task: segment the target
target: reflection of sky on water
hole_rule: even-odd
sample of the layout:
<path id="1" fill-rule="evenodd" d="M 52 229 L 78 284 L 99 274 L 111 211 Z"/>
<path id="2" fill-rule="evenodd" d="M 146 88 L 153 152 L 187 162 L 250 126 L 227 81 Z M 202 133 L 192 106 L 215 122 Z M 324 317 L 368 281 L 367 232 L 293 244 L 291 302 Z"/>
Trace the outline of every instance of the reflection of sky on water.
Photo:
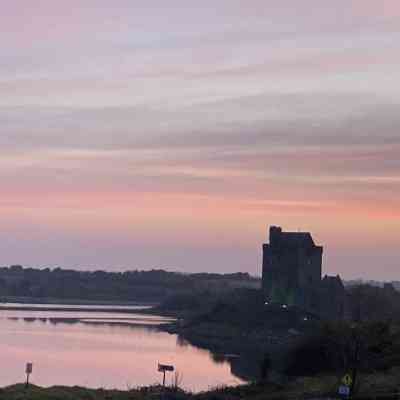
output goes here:
<path id="1" fill-rule="evenodd" d="M 1 310 L 0 315 L 0 347 L 3 365 L 8 365 L 0 377 L 1 386 L 23 381 L 25 363 L 29 361 L 34 362 L 33 382 L 39 385 L 48 386 L 59 384 L 127 389 L 128 387 L 152 384 L 160 381 L 160 376 L 156 368 L 158 362 L 173 364 L 183 376 L 182 387 L 193 390 L 203 390 L 215 385 L 241 383 L 231 374 L 228 362 L 216 362 L 209 352 L 194 347 L 180 340 L 176 336 L 150 328 L 153 320 L 156 324 L 162 317 L 133 314 L 129 316 L 136 319 L 138 325 L 134 325 L 135 320 L 128 321 L 128 326 L 119 325 L 120 322 L 126 322 L 127 314 L 118 315 L 113 313 L 76 313 L 81 316 L 69 313 L 14 311 Z M 67 323 L 62 321 L 66 318 L 95 318 L 84 320 L 90 323 Z M 167 380 L 173 380 L 171 374 Z M 49 322 L 58 320 L 56 324 Z M 119 324 L 111 324 L 115 320 Z"/>
<path id="2" fill-rule="evenodd" d="M 40 320 L 54 322 L 76 322 L 80 321 L 93 322 L 98 322 L 135 324 L 156 325 L 173 321 L 171 318 L 153 315 L 117 313 L 103 312 L 89 312 L 79 311 L 75 312 L 53 311 L 42 311 L 12 310 L 0 310 L 0 318 L 6 318 L 12 320 L 21 319 L 27 322 L 31 321 Z"/>

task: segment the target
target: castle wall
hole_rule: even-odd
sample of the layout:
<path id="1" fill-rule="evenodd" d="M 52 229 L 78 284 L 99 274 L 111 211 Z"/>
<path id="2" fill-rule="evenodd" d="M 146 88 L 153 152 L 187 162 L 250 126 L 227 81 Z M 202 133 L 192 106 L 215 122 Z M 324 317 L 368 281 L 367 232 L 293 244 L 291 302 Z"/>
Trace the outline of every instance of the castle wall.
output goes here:
<path id="1" fill-rule="evenodd" d="M 294 304 L 296 300 L 299 283 L 299 273 L 298 269 L 299 265 L 299 255 L 297 251 L 289 252 L 285 252 L 268 245 L 264 245 L 263 268 L 263 287 L 266 298 L 270 301 L 286 304 Z"/>
<path id="2" fill-rule="evenodd" d="M 323 250 L 322 247 L 316 246 L 312 251 L 302 248 L 299 251 L 299 259 L 298 263 L 299 267 L 299 283 L 300 287 L 314 286 L 319 284 L 321 280 L 322 272 L 322 254 Z"/>

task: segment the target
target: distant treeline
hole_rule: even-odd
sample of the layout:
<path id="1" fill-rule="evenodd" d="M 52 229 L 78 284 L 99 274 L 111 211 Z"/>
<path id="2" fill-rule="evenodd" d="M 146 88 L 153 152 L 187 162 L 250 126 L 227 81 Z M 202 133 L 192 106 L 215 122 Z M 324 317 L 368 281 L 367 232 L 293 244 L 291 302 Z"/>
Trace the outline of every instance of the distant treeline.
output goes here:
<path id="1" fill-rule="evenodd" d="M 400 281 L 393 281 L 389 282 L 370 280 L 357 279 L 355 280 L 351 280 L 345 281 L 343 282 L 346 287 L 352 287 L 356 286 L 365 285 L 373 286 L 382 288 L 388 283 L 392 285 L 395 289 L 400 291 Z"/>
<path id="2" fill-rule="evenodd" d="M 6 301 L 11 298 L 60 299 L 77 299 L 91 301 L 140 302 L 160 302 L 173 294 L 194 292 L 206 290 L 224 291 L 240 287 L 259 287 L 259 280 L 246 273 L 218 274 L 201 273 L 195 274 L 185 274 L 160 270 L 116 272 L 97 271 L 91 272 L 57 268 L 53 269 L 44 269 L 24 268 L 18 265 L 0 268 L 0 300 Z"/>

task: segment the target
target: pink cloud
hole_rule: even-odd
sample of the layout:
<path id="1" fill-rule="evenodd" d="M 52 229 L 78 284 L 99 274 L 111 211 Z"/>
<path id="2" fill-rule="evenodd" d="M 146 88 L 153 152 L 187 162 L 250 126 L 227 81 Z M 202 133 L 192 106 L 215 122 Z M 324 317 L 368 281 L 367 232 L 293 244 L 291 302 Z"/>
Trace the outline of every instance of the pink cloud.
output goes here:
<path id="1" fill-rule="evenodd" d="M 400 2 L 397 0 L 353 0 L 353 4 L 356 14 L 372 17 L 384 17 L 388 18 L 395 17 L 400 17 Z"/>

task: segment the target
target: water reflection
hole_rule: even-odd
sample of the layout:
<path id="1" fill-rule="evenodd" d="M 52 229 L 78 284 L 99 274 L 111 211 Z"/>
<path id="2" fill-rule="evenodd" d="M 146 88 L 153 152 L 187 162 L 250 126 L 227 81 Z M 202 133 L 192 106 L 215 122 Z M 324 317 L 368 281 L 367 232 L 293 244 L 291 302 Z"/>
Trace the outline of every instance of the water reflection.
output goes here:
<path id="1" fill-rule="evenodd" d="M 27 361 L 32 361 L 35 366 L 32 382 L 42 386 L 63 385 L 74 385 L 126 389 L 130 387 L 147 385 L 160 382 L 160 375 L 157 371 L 157 362 L 174 365 L 183 377 L 182 387 L 195 391 L 204 390 L 217 385 L 234 385 L 242 382 L 232 374 L 230 364 L 222 358 L 213 356 L 207 351 L 196 348 L 177 336 L 160 331 L 157 326 L 167 321 L 162 317 L 133 314 L 127 315 L 123 313 L 87 312 L 78 311 L 74 314 L 50 311 L 0 310 L 0 347 L 3 365 L 7 365 L 7 369 L 3 370 L 0 379 L 1 387 L 24 380 L 24 366 Z M 173 380 L 172 374 L 168 379 Z"/>

